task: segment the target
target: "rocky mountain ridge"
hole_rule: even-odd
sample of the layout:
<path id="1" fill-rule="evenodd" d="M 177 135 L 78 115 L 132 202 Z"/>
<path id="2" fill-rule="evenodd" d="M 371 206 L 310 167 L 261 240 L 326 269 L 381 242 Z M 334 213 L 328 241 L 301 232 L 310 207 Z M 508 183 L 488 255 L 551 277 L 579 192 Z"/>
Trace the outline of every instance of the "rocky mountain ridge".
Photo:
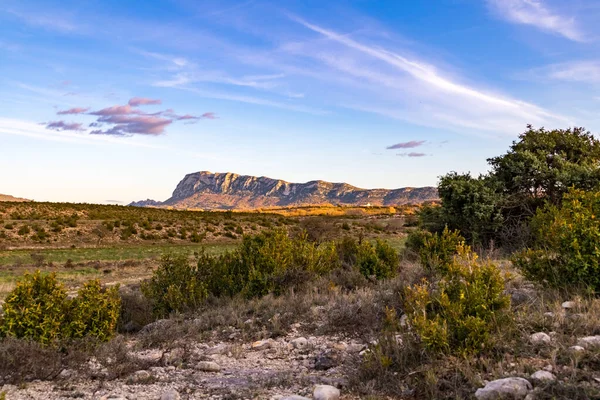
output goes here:
<path id="1" fill-rule="evenodd" d="M 32 200 L 21 198 L 15 197 L 10 195 L 0 194 L 0 202 L 31 202 Z"/>
<path id="2" fill-rule="evenodd" d="M 273 207 L 318 205 L 379 206 L 393 206 L 407 204 L 416 204 L 439 199 L 435 187 L 388 189 L 363 189 L 344 183 L 334 183 L 318 180 L 305 183 L 293 183 L 276 179 L 228 173 L 214 173 L 205 171 L 187 174 L 179 183 L 170 198 L 163 202 L 148 200 L 130 203 L 131 206 L 145 206 L 204 209 L 251 209 Z"/>

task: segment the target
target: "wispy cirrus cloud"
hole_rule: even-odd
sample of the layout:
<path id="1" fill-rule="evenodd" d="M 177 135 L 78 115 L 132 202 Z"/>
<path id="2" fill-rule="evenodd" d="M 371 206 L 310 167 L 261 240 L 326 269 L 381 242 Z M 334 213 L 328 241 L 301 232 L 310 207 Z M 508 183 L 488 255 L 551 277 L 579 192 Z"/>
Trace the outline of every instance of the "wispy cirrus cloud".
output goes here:
<path id="1" fill-rule="evenodd" d="M 416 158 L 428 156 L 427 155 L 426 153 L 414 152 L 410 152 L 408 153 L 400 153 L 396 155 L 403 157 Z"/>
<path id="2" fill-rule="evenodd" d="M 59 111 L 58 110 L 57 115 L 66 115 L 79 114 L 83 114 L 87 112 L 91 108 L 87 107 L 76 107 L 65 110 Z"/>
<path id="3" fill-rule="evenodd" d="M 344 96 L 347 100 L 337 103 L 345 107 L 381 115 L 421 125 L 463 131 L 467 130 L 476 134 L 492 131 L 511 134 L 522 129 L 528 123 L 539 125 L 550 124 L 572 124 L 570 118 L 551 112 L 534 104 L 491 91 L 481 89 L 410 53 L 388 48 L 379 43 L 375 44 L 367 37 L 342 33 L 315 24 L 295 16 L 289 17 L 309 30 L 319 34 L 323 40 L 302 43 L 296 42 L 291 46 L 284 46 L 285 51 L 294 56 L 319 62 L 328 69 L 322 75 L 345 86 L 345 90 L 355 90 L 355 96 Z"/>
<path id="4" fill-rule="evenodd" d="M 416 141 L 415 140 L 411 141 L 398 143 L 387 147 L 385 148 L 389 150 L 396 149 L 402 149 L 413 148 L 421 146 L 427 142 L 424 140 Z"/>
<path id="5" fill-rule="evenodd" d="M 600 83 L 600 60 L 584 60 L 582 61 L 576 61 L 552 64 L 544 67 L 535 69 L 529 74 L 539 78 L 563 81 L 589 83 Z"/>
<path id="6" fill-rule="evenodd" d="M 54 121 L 46 123 L 45 122 L 46 129 L 49 129 L 59 131 L 84 131 L 83 125 L 82 123 L 78 123 L 61 121 Z"/>
<path id="7" fill-rule="evenodd" d="M 502 18 L 514 23 L 533 26 L 544 31 L 562 36 L 573 41 L 582 42 L 586 41 L 585 35 L 581 30 L 575 18 L 567 15 L 562 15 L 557 11 L 552 10 L 541 0 L 487 0 L 488 6 Z"/>

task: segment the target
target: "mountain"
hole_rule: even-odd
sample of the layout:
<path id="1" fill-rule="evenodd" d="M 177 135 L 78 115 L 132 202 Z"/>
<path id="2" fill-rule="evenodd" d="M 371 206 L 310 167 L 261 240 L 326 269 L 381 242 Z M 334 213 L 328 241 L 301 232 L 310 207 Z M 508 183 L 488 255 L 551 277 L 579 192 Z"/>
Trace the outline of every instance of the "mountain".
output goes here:
<path id="1" fill-rule="evenodd" d="M 270 207 L 320 205 L 324 204 L 390 206 L 406 204 L 415 204 L 439 199 L 435 187 L 388 189 L 361 189 L 345 183 L 332 183 L 318 180 L 305 183 L 290 183 L 282 180 L 229 173 L 213 173 L 206 171 L 187 174 L 173 192 L 172 197 L 161 203 L 150 200 L 131 203 L 132 206 L 170 207 L 184 209 L 252 209 Z"/>
<path id="2" fill-rule="evenodd" d="M 8 195 L 0 194 L 0 202 L 30 202 L 33 200 L 23 199 L 25 198 L 20 198 Z"/>

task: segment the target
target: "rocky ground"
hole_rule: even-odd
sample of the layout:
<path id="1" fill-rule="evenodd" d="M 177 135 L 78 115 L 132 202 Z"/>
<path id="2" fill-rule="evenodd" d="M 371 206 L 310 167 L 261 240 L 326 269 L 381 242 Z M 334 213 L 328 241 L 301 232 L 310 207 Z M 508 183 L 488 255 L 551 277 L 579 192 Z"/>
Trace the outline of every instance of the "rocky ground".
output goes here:
<path id="1" fill-rule="evenodd" d="M 126 377 L 113 380 L 104 379 L 111 373 L 104 365 L 94 360 L 87 363 L 87 371 L 63 370 L 54 381 L 36 381 L 21 385 L 4 385 L 0 391 L 6 393 L 6 399 L 36 399 L 43 400 L 75 398 L 88 399 L 156 399 L 300 399 L 304 396 L 316 399 L 350 399 L 357 398 L 347 395 L 340 397 L 347 385 L 344 372 L 344 361 L 363 352 L 367 345 L 352 341 L 341 341 L 331 337 L 305 337 L 296 335 L 293 330 L 289 336 L 279 338 L 240 344 L 214 343 L 188 343 L 185 347 L 176 347 L 167 351 L 156 349 L 140 351 L 132 350 L 132 355 L 144 361 L 150 367 L 133 372 Z M 162 328 L 155 324 L 145 330 Z M 135 347 L 135 342 L 129 342 L 128 346 Z M 90 374 L 97 379 L 89 379 Z"/>

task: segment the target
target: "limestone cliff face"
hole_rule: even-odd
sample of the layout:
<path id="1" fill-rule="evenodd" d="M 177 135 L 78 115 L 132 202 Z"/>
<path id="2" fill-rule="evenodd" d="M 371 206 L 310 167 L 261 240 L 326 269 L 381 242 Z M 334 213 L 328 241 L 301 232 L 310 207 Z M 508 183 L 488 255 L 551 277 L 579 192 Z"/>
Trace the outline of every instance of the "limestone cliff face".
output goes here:
<path id="1" fill-rule="evenodd" d="M 9 195 L 0 194 L 0 202 L 31 202 L 32 200 L 21 198 L 16 197 Z"/>
<path id="2" fill-rule="evenodd" d="M 333 183 L 322 181 L 313 181 L 305 183 L 294 183 L 263 177 L 248 176 L 231 173 L 213 173 L 204 171 L 189 174 L 178 184 L 171 198 L 162 203 L 151 206 L 170 206 L 176 208 L 229 209 L 245 209 L 267 207 L 331 204 L 354 205 L 399 205 L 411 203 L 415 204 L 438 199 L 437 192 L 434 187 L 412 188 L 405 188 L 392 190 L 380 189 L 361 189 L 345 183 Z M 131 205 L 147 205 L 139 202 Z"/>

